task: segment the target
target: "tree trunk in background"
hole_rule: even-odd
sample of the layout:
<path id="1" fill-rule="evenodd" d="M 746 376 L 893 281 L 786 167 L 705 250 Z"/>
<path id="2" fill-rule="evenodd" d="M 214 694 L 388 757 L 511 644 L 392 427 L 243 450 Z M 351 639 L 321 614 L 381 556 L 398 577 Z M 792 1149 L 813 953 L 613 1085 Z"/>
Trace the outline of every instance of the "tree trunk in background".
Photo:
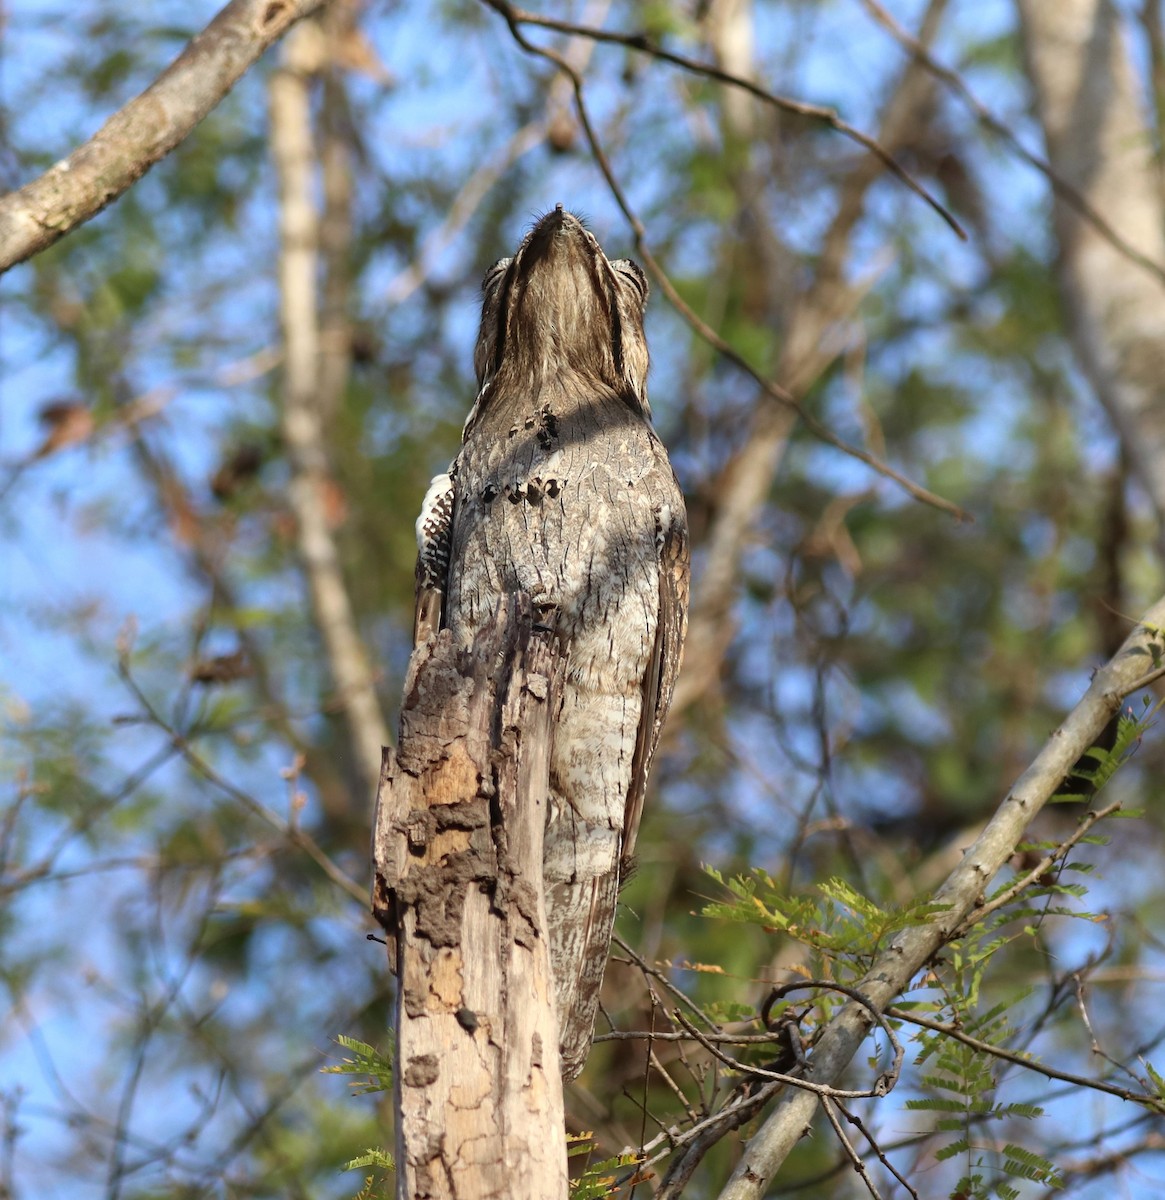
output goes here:
<path id="1" fill-rule="evenodd" d="M 387 932 L 399 984 L 395 1078 L 398 1197 L 402 1200 L 565 1200 L 568 1192 L 562 1084 L 542 882 L 543 838 L 547 813 L 550 742 L 565 664 L 553 639 L 534 634 L 528 598 L 510 596 L 470 651 L 458 651 L 447 632 L 415 650 L 406 682 L 397 755 L 386 752 L 375 827 L 373 911 Z"/>
<path id="2" fill-rule="evenodd" d="M 1052 167 L 1131 245 L 1158 263 L 1165 262 L 1165 241 L 1150 130 L 1142 114 L 1140 89 L 1122 33 L 1119 15 L 1111 0 L 1018 0 L 1028 69 Z M 1114 422 L 1137 477 L 1152 501 L 1160 526 L 1165 530 L 1165 285 L 1133 263 L 1070 205 L 1057 196 L 1054 216 L 1060 252 L 1059 286 L 1077 358 Z"/>
<path id="3" fill-rule="evenodd" d="M 329 474 L 324 417 L 321 407 L 321 342 L 318 307 L 319 221 L 315 198 L 317 160 L 312 135 L 310 82 L 323 63 L 327 43 L 317 24 L 300 25 L 286 43 L 284 64 L 270 77 L 269 98 L 272 155 L 279 185 L 280 253 L 278 268 L 283 356 L 281 431 L 290 469 L 287 498 L 296 523 L 298 553 L 307 581 L 314 615 L 364 795 L 370 795 L 377 784 L 382 747 L 390 740 L 376 694 L 373 674 L 360 635 L 328 515 Z"/>

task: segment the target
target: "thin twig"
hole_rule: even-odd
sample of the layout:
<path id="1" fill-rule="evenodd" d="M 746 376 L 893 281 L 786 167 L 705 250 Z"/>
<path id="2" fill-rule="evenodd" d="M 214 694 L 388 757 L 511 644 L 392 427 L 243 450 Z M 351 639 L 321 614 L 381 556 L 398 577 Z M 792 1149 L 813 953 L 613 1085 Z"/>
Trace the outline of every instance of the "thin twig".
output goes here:
<path id="1" fill-rule="evenodd" d="M 983 126 L 1007 143 L 1017 156 L 1044 175 L 1057 195 L 1095 227 L 1110 244 L 1129 260 L 1165 283 L 1165 266 L 1139 251 L 1122 237 L 1088 199 L 1053 168 L 1049 161 L 1026 148 L 1012 130 L 981 103 L 958 74 L 937 61 L 925 46 L 899 25 L 890 13 L 876 0 L 861 0 L 873 19 L 884 28 L 908 52 L 950 90 L 960 98 Z"/>
<path id="2" fill-rule="evenodd" d="M 840 1124 L 834 1111 L 832 1102 L 827 1097 L 822 1103 L 823 1110 L 853 1168 L 862 1180 L 870 1194 L 877 1200 L 882 1200 L 881 1196 L 868 1172 L 864 1162 L 855 1149 Z"/>
<path id="3" fill-rule="evenodd" d="M 1084 977 L 1081 971 L 1072 972 L 1072 978 L 1078 1010 L 1089 1035 L 1091 1051 L 1117 1070 L 1122 1072 L 1138 1083 L 1143 1082 L 1132 1070 L 1108 1054 L 1101 1045 L 1088 1012 L 1084 994 Z"/>
<path id="4" fill-rule="evenodd" d="M 830 1085 L 820 1084 L 789 1073 L 777 1072 L 739 1060 L 721 1050 L 711 1041 L 677 1009 L 673 1011 L 673 1018 L 699 1043 L 727 1067 L 746 1076 L 755 1077 L 793 1086 L 813 1093 L 819 1097 L 829 1098 L 864 1099 L 884 1096 L 888 1090 L 882 1083 L 884 1076 L 880 1076 L 871 1089 L 857 1090 L 836 1088 Z"/>
<path id="5" fill-rule="evenodd" d="M 613 943 L 619 946 L 629 957 L 631 963 L 647 976 L 658 980 L 669 993 L 688 1008 L 710 1028 L 718 1028 L 717 1023 L 667 977 L 663 971 L 649 963 L 619 935 L 615 934 L 612 939 Z"/>
<path id="6" fill-rule="evenodd" d="M 584 96 L 582 78 L 565 58 L 553 50 L 530 42 L 521 31 L 515 11 L 501 0 L 482 0 L 506 19 L 515 40 L 522 49 L 555 65 L 571 79 L 579 118 L 592 153 L 616 202 L 632 229 L 638 254 L 673 306 L 694 330 L 725 358 L 751 378 L 767 396 L 794 412 L 816 437 L 895 482 L 913 497 L 963 521 L 971 520 L 970 514 L 959 506 L 916 483 L 871 453 L 844 441 L 808 412 L 786 388 L 764 377 L 686 304 L 647 245 L 645 227 L 630 205 L 622 186 L 616 177 L 592 123 Z"/>
<path id="7" fill-rule="evenodd" d="M 1122 697 L 1126 697 L 1150 686 L 1165 676 L 1165 664 L 1143 675 L 1123 688 L 1121 692 Z"/>
<path id="8" fill-rule="evenodd" d="M 845 1117 L 847 1121 L 856 1126 L 879 1161 L 907 1191 L 914 1200 L 919 1200 L 919 1194 L 904 1176 L 897 1170 L 859 1117 L 839 1101 L 833 1101 L 837 1108 Z"/>
<path id="9" fill-rule="evenodd" d="M 770 1083 L 751 1095 L 743 1086 L 739 1093 L 745 1097 L 738 1105 L 724 1107 L 706 1121 L 694 1128 L 692 1132 L 698 1131 L 694 1137 L 690 1137 L 682 1148 L 683 1152 L 674 1158 L 663 1177 L 655 1200 L 678 1200 L 691 1177 L 708 1152 L 730 1132 L 744 1124 L 767 1102 L 781 1085 Z"/>
<path id="10" fill-rule="evenodd" d="M 1009 904 L 1024 891 L 1035 883 L 1060 859 L 1064 858 L 1071 849 L 1081 841 L 1096 824 L 1122 807 L 1121 802 L 1113 802 L 1104 808 L 1090 812 L 1083 817 L 1078 828 L 1073 835 L 1040 860 L 1038 864 L 997 896 L 968 913 L 962 927 L 963 932 L 980 923 L 985 917 Z"/>
<path id="11" fill-rule="evenodd" d="M 967 241 L 967 235 L 958 221 L 924 186 L 912 177 L 876 139 L 862 132 L 843 120 L 835 110 L 824 106 L 791 99 L 772 92 L 752 81 L 723 70 L 713 64 L 701 62 L 663 48 L 642 33 L 635 34 L 604 30 L 518 9 L 503 0 L 483 0 L 486 4 L 504 17 L 513 29 L 520 24 L 532 25 L 605 43 L 619 45 L 669 63 L 691 73 L 743 90 L 764 103 L 786 112 L 824 124 L 861 145 L 912 191 L 926 202 L 962 240 Z M 524 42 L 523 46 L 541 54 L 543 48 Z"/>
<path id="12" fill-rule="evenodd" d="M 955 1024 L 936 1020 L 896 1006 L 886 1008 L 886 1016 L 942 1034 L 975 1050 L 1024 1068 L 1049 1078 L 1109 1094 L 1124 1100 L 1145 1105 L 1165 1115 L 1165 1099 L 1112 1084 L 1104 1080 L 1094 1079 L 1053 1068 L 1026 1055 L 1000 1047 L 969 1035 Z"/>

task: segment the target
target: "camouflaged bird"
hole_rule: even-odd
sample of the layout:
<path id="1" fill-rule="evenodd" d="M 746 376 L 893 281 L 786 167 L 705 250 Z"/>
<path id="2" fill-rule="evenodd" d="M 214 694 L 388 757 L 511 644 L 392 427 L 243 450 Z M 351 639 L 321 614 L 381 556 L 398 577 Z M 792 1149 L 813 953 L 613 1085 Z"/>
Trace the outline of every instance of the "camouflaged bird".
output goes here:
<path id="1" fill-rule="evenodd" d="M 649 770 L 678 672 L 687 618 L 689 555 L 684 500 L 663 445 L 653 430 L 646 390 L 648 355 L 642 324 L 648 289 L 642 269 L 628 259 L 609 261 L 582 221 L 559 206 L 536 224 L 512 257 L 497 262 L 484 277 L 482 319 L 474 357 L 479 393 L 464 427 L 462 448 L 447 473 L 434 478 L 418 520 L 416 640 L 419 644 L 447 627 L 465 647 L 492 617 L 502 594 L 528 592 L 540 623 L 553 627 L 569 653 L 564 697 L 551 748 L 549 809 L 544 848 L 544 882 L 564 1078 L 577 1076 L 589 1052 L 621 880 L 634 850 Z"/>

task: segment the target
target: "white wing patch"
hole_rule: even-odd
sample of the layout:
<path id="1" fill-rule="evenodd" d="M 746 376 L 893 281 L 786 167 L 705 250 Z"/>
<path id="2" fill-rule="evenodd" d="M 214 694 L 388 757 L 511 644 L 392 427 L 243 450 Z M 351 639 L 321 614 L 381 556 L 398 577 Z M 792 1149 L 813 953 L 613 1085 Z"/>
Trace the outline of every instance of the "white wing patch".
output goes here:
<path id="1" fill-rule="evenodd" d="M 454 503 L 454 486 L 450 473 L 441 473 L 433 478 L 423 500 L 421 510 L 415 525 L 418 553 L 417 571 L 419 584 L 444 590 L 449 566 L 452 518 Z"/>
<path id="2" fill-rule="evenodd" d="M 422 503 L 421 511 L 415 525 L 418 553 L 416 568 L 416 602 L 414 622 L 414 644 L 419 645 L 436 636 L 442 625 L 444 602 L 450 563 L 455 496 L 452 466 L 450 472 L 437 475 L 432 481 Z"/>

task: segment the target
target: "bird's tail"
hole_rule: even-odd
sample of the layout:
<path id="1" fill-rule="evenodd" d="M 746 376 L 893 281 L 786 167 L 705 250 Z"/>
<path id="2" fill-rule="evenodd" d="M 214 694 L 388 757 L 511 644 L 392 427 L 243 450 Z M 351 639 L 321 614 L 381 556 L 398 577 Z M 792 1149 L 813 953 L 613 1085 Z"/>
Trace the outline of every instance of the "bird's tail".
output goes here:
<path id="1" fill-rule="evenodd" d="M 568 812 L 548 823 L 544 863 L 550 960 L 555 983 L 562 1075 L 568 1082 L 580 1073 L 590 1050 L 602 982 L 608 956 L 618 896 L 620 831 L 589 825 Z"/>

